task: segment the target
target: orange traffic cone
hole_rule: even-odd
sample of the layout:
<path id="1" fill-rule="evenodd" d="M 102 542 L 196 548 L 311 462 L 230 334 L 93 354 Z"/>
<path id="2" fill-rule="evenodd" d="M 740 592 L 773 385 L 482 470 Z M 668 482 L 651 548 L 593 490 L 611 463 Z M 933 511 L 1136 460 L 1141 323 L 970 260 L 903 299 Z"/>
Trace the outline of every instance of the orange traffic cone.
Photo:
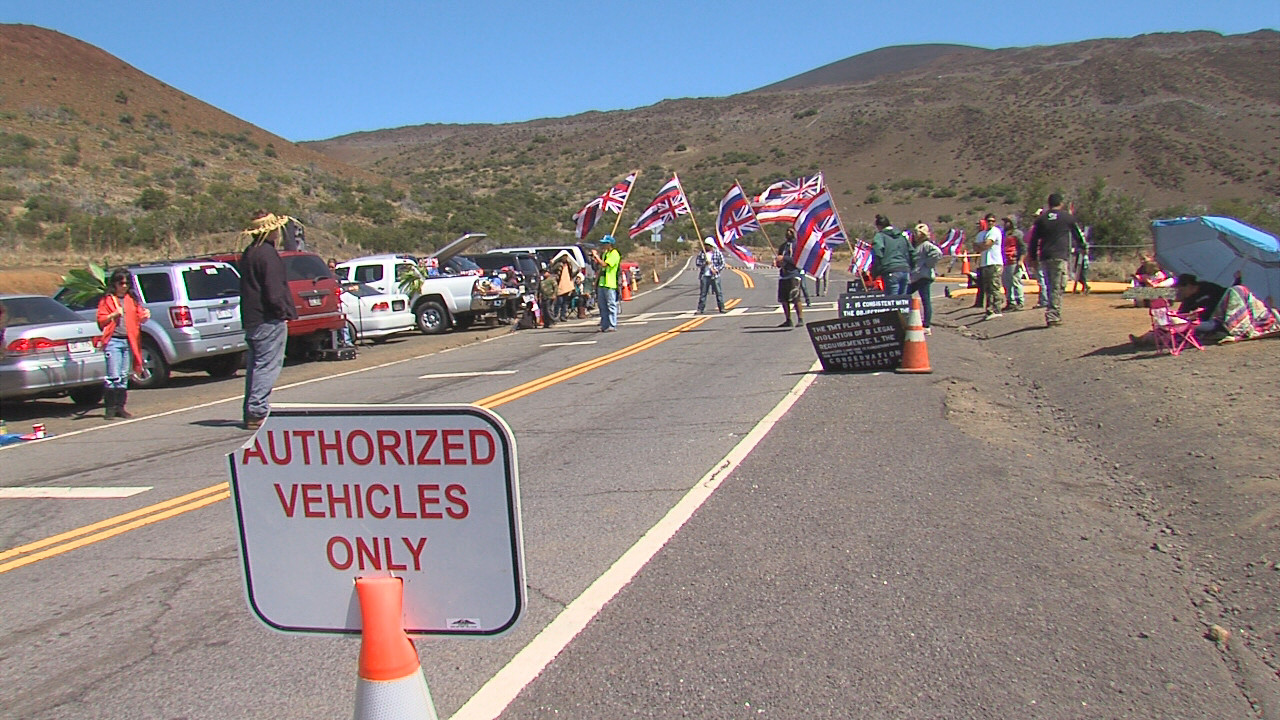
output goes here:
<path id="1" fill-rule="evenodd" d="M 628 275 L 630 282 L 630 288 L 633 293 L 637 290 L 638 286 L 638 278 L 639 270 L 637 267 L 636 270 Z"/>
<path id="2" fill-rule="evenodd" d="M 630 280 L 626 274 L 621 276 L 620 281 L 621 301 L 631 301 L 633 290 Z"/>
<path id="3" fill-rule="evenodd" d="M 656 269 L 655 268 L 652 272 L 653 278 L 653 283 L 656 285 L 660 282 L 658 273 Z"/>
<path id="4" fill-rule="evenodd" d="M 962 273 L 966 278 L 970 273 L 970 266 L 969 259 L 967 255 L 962 255 Z"/>
<path id="5" fill-rule="evenodd" d="M 925 335 L 922 325 L 920 298 L 914 294 L 911 299 L 910 312 L 908 316 L 906 332 L 904 340 L 902 363 L 895 371 L 899 373 L 928 374 L 932 372 L 928 357 Z"/>
<path id="6" fill-rule="evenodd" d="M 386 577 L 382 578 L 360 578 L 355 581 L 362 617 L 362 638 L 359 659 L 359 679 L 357 685 L 354 720 L 395 717 L 409 717 L 439 720 L 414 646 L 403 630 L 402 618 L 403 602 L 403 582 L 400 578 Z"/>

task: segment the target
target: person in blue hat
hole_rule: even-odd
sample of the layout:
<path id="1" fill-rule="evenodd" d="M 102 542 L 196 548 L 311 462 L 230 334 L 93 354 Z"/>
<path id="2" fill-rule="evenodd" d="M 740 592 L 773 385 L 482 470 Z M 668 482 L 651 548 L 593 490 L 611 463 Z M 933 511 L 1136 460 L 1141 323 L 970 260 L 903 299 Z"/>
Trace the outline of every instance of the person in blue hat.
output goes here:
<path id="1" fill-rule="evenodd" d="M 600 312 L 600 332 L 616 332 L 618 317 L 620 252 L 616 249 L 614 238 L 610 235 L 605 235 L 600 241 L 604 249 L 603 257 L 593 248 L 590 253 L 590 258 L 597 271 L 597 302 Z"/>

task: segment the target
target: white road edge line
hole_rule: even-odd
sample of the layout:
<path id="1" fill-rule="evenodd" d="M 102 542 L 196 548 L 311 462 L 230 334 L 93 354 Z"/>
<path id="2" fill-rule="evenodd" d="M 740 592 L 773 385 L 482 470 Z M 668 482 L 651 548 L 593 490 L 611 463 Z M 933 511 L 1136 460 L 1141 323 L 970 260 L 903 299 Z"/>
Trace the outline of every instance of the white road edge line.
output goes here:
<path id="1" fill-rule="evenodd" d="M 733 472 L 816 379 L 820 364 L 816 362 L 771 411 L 762 418 L 722 460 L 718 462 L 647 532 L 487 682 L 452 716 L 450 720 L 491 720 L 499 716 L 526 686 L 534 680 L 589 623 L 609 601 L 636 576 Z"/>
<path id="2" fill-rule="evenodd" d="M 151 490 L 152 486 L 134 486 L 132 487 L 10 487 L 0 488 L 0 499 L 15 499 L 44 498 L 67 499 L 108 499 L 127 498 Z"/>
<path id="3" fill-rule="evenodd" d="M 485 376 L 494 376 L 515 374 L 516 370 L 498 370 L 494 371 L 474 371 L 443 373 L 438 373 L 422 375 L 417 379 L 435 379 L 458 378 Z"/>
<path id="4" fill-rule="evenodd" d="M 554 343 L 544 343 L 539 347 L 554 347 L 569 346 L 592 345 L 597 344 L 598 341 L 591 341 L 562 342 Z"/>

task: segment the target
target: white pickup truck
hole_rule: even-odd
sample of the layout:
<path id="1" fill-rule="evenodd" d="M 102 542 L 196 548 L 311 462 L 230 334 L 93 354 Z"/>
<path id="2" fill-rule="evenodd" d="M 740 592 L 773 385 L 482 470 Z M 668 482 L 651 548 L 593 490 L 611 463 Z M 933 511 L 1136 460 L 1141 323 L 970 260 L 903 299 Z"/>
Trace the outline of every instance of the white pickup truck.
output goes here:
<path id="1" fill-rule="evenodd" d="M 425 276 L 416 259 L 410 255 L 383 254 L 356 258 L 336 265 L 335 271 L 340 279 L 364 282 L 384 292 L 399 293 L 406 277 L 416 275 L 421 278 L 421 286 L 417 293 L 410 293 L 410 303 L 418 329 L 425 334 L 438 334 L 450 328 L 465 329 L 478 319 L 496 315 L 507 304 L 507 298 L 490 289 L 482 276 L 470 275 L 449 275 Z M 474 244 L 484 234 L 468 234 L 441 249 L 432 257 L 440 264 Z"/>

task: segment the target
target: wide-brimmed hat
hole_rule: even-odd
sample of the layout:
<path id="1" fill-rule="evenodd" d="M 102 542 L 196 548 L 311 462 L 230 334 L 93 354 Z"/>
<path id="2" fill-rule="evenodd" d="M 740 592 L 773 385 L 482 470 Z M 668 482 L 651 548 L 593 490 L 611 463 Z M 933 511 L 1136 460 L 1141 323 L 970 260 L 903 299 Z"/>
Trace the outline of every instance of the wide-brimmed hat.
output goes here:
<path id="1" fill-rule="evenodd" d="M 285 226 L 292 219 L 286 215 L 276 215 L 272 213 L 268 213 L 252 220 L 249 227 L 244 232 L 244 234 L 255 236 L 260 236 L 279 229 Z"/>
<path id="2" fill-rule="evenodd" d="M 709 246 L 715 247 L 715 243 L 713 239 L 709 236 L 705 237 L 703 243 Z"/>

